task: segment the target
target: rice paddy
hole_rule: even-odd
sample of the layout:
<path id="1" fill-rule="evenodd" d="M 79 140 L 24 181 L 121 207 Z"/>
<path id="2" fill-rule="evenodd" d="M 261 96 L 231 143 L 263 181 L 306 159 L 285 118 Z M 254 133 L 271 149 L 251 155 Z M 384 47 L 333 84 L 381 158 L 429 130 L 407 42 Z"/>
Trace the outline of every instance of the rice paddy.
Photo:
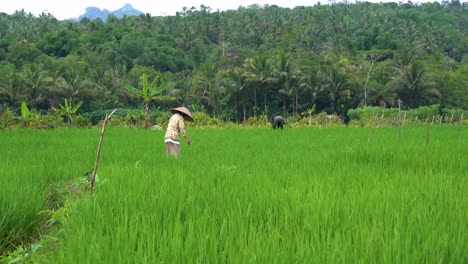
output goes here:
<path id="1" fill-rule="evenodd" d="M 98 174 L 102 183 L 93 195 L 77 200 L 69 217 L 61 224 L 58 245 L 49 257 L 50 263 L 215 263 L 219 262 L 242 263 L 376 263 L 466 263 L 468 259 L 468 161 L 468 138 L 464 127 L 457 138 L 457 126 L 435 126 L 431 128 L 430 141 L 427 146 L 425 126 L 408 126 L 403 129 L 399 144 L 397 128 L 379 128 L 375 130 L 371 144 L 367 143 L 370 129 L 352 128 L 309 128 L 277 130 L 244 128 L 220 129 L 188 129 L 192 145 L 181 144 L 181 159 L 165 157 L 164 131 L 108 128 L 104 140 Z M 38 211 L 53 206 L 55 194 L 50 191 L 52 186 L 64 184 L 93 169 L 100 129 L 58 129 L 47 131 L 25 130 L 0 130 L 0 253 L 9 246 L 17 245 L 27 237 L 35 237 L 44 218 Z"/>

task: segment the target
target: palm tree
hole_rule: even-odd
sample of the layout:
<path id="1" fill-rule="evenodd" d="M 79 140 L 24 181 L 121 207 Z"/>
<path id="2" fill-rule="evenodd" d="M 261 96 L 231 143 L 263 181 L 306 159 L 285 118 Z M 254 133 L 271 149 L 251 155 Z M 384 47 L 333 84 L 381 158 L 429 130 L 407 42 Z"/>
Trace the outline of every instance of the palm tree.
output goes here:
<path id="1" fill-rule="evenodd" d="M 218 81 L 218 65 L 215 63 L 207 63 L 201 67 L 201 70 L 196 73 L 192 81 L 192 85 L 193 93 L 198 96 L 203 100 L 206 100 L 208 105 L 213 108 L 213 113 L 215 116 L 218 114 L 219 100 L 220 93 Z"/>
<path id="2" fill-rule="evenodd" d="M 130 85 L 126 84 L 124 87 L 129 93 L 136 97 L 143 99 L 144 104 L 145 116 L 145 128 L 149 128 L 149 104 L 154 100 L 169 100 L 174 98 L 167 96 L 162 96 L 161 93 L 166 89 L 167 89 L 170 84 L 169 82 L 164 82 L 159 85 L 159 76 L 156 76 L 153 81 L 149 84 L 146 74 L 143 74 L 141 78 L 142 81 L 141 84 L 142 87 L 141 90 Z"/>
<path id="3" fill-rule="evenodd" d="M 423 101 L 425 95 L 441 96 L 440 92 L 436 89 L 432 87 L 433 83 L 429 80 L 426 74 L 426 70 L 423 63 L 415 60 L 410 63 L 409 65 L 405 66 L 398 70 L 398 73 L 395 77 L 391 82 L 392 87 L 398 92 L 400 98 L 404 101 L 412 108 L 419 106 Z"/>
<path id="4" fill-rule="evenodd" d="M 67 70 L 63 76 L 58 77 L 55 81 L 53 89 L 53 93 L 63 96 L 65 98 L 69 98 L 73 103 L 74 98 L 93 94 L 91 88 L 94 84 L 89 81 L 88 79 L 82 78 L 80 70 L 71 70 Z"/>
<path id="5" fill-rule="evenodd" d="M 27 93 L 29 104 L 31 108 L 36 108 L 37 105 L 46 99 L 46 82 L 47 84 L 46 77 L 46 72 L 40 64 L 30 64 L 24 68 L 25 79 L 25 83 L 29 90 Z"/>
<path id="6" fill-rule="evenodd" d="M 396 94 L 389 86 L 381 84 L 375 81 L 372 81 L 369 86 L 368 95 L 368 102 L 373 104 L 371 105 L 379 105 L 384 108 L 388 105 L 393 105 L 395 104 Z"/>
<path id="7" fill-rule="evenodd" d="M 231 68 L 226 70 L 221 73 L 222 77 L 221 84 L 227 92 L 228 94 L 233 96 L 234 100 L 234 110 L 236 117 L 236 122 L 239 123 L 238 112 L 238 105 L 239 97 L 243 90 L 244 86 L 244 80 L 242 76 L 242 70 L 237 67 L 235 68 Z M 244 122 L 246 119 L 245 112 L 245 103 L 243 104 Z"/>
<path id="8" fill-rule="evenodd" d="M 9 73 L 5 75 L 2 82 L 0 82 L 0 94 L 6 95 L 10 100 L 10 105 L 15 105 L 24 94 L 24 81 L 20 73 L 17 72 L 13 70 L 9 72 Z"/>
<path id="9" fill-rule="evenodd" d="M 340 72 L 338 68 L 334 67 L 331 67 L 328 71 L 326 82 L 326 89 L 328 93 L 333 111 L 336 112 L 337 108 L 337 102 L 340 97 L 345 96 L 350 96 L 350 90 L 345 88 L 346 84 L 345 79 L 341 72 Z"/>
<path id="10" fill-rule="evenodd" d="M 272 74 L 272 68 L 270 60 L 263 56 L 257 56 L 254 58 L 249 58 L 245 60 L 244 66 L 244 72 L 243 76 L 246 82 L 252 83 L 253 87 L 254 95 L 254 109 L 258 108 L 257 107 L 257 91 L 256 84 L 259 84 L 263 91 L 264 97 L 264 113 L 267 114 L 267 97 L 268 91 L 264 88 L 267 84 L 275 82 L 277 80 Z"/>
<path id="11" fill-rule="evenodd" d="M 122 74 L 122 69 L 116 66 L 117 67 L 103 70 L 95 69 L 91 71 L 92 78 L 95 84 L 96 94 L 96 100 L 101 102 L 103 107 L 109 108 L 113 108 L 120 107 L 122 103 L 120 99 L 124 96 L 123 81 Z"/>
<path id="12" fill-rule="evenodd" d="M 316 96 L 323 90 L 323 86 L 324 78 L 322 71 L 318 70 L 314 68 L 306 68 L 301 70 L 301 73 L 299 77 L 299 87 L 303 90 L 308 92 L 310 96 L 312 105 L 315 105 Z"/>
<path id="13" fill-rule="evenodd" d="M 279 92 L 284 95 L 283 100 L 283 115 L 286 115 L 286 97 L 292 97 L 293 113 L 296 114 L 297 112 L 299 87 L 296 83 L 297 79 L 300 74 L 300 71 L 293 68 L 292 60 L 290 56 L 285 54 L 286 53 L 281 53 L 278 58 L 278 59 L 274 73 L 280 85 Z"/>

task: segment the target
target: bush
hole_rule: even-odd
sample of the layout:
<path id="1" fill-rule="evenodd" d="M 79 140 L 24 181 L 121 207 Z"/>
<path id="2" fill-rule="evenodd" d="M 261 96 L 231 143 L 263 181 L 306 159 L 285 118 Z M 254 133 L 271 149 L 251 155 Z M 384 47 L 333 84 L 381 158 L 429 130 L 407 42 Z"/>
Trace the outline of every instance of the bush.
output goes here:
<path id="1" fill-rule="evenodd" d="M 89 127 L 91 126 L 91 122 L 86 117 L 79 115 L 78 115 L 73 118 L 73 122 L 72 124 L 76 127 L 84 128 L 85 127 Z"/>
<path id="2" fill-rule="evenodd" d="M 168 112 L 162 112 L 156 119 L 156 123 L 161 127 L 167 127 L 171 114 L 170 116 Z"/>
<path id="3" fill-rule="evenodd" d="M 437 105 L 425 106 L 421 106 L 415 109 L 408 110 L 408 116 L 412 119 L 423 121 L 427 119 L 431 120 L 433 116 L 437 117 L 440 116 L 440 105 L 436 104 Z"/>
<path id="4" fill-rule="evenodd" d="M 245 123 L 245 125 L 249 126 L 258 127 L 267 127 L 271 125 L 269 121 L 267 116 L 264 114 L 257 116 L 253 116 L 247 119 Z"/>
<path id="5" fill-rule="evenodd" d="M 17 124 L 17 121 L 18 119 L 14 112 L 9 108 L 6 108 L 0 115 L 0 128 L 6 128 L 11 127 Z"/>
<path id="6" fill-rule="evenodd" d="M 405 114 L 407 115 L 407 119 L 409 122 L 411 118 L 409 116 L 408 111 L 401 111 L 397 108 L 391 108 L 369 107 L 363 107 L 365 108 L 350 109 L 348 110 L 349 124 L 350 126 L 359 127 L 370 127 L 374 125 L 374 121 L 379 126 L 388 126 L 397 124 L 399 116 L 399 112 L 402 119 Z"/>
<path id="7" fill-rule="evenodd" d="M 467 119 L 468 112 L 467 110 L 459 109 L 449 109 L 445 108 L 441 110 L 441 111 L 443 118 L 443 122 L 446 123 L 450 123 L 452 124 L 456 122 L 459 122 L 462 117 L 462 113 L 463 115 L 463 124 L 467 124 L 468 122 L 468 117 Z"/>

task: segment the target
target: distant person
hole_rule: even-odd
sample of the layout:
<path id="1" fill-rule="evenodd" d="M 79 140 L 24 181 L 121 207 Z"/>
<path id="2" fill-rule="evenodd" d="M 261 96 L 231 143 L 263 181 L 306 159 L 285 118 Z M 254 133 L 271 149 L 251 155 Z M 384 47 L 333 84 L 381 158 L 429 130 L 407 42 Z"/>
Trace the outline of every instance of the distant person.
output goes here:
<path id="1" fill-rule="evenodd" d="M 273 114 L 270 118 L 270 121 L 272 125 L 273 130 L 274 129 L 279 128 L 283 129 L 283 127 L 285 123 L 285 119 L 281 116 Z"/>
<path id="2" fill-rule="evenodd" d="M 186 133 L 185 128 L 184 120 L 189 122 L 193 122 L 194 120 L 190 111 L 185 107 L 180 107 L 176 108 L 169 109 L 173 114 L 169 120 L 169 121 L 165 136 L 166 150 L 166 156 L 172 155 L 170 156 L 180 157 L 180 145 L 179 134 L 181 133 L 184 137 L 187 144 L 191 143 L 189 138 Z"/>

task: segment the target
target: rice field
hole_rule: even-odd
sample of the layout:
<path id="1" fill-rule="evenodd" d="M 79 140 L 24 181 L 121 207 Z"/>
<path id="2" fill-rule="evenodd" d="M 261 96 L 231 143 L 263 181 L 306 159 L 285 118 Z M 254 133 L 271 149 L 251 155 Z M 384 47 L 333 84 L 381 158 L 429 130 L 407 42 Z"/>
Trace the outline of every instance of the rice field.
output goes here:
<path id="1" fill-rule="evenodd" d="M 162 131 L 108 128 L 104 139 L 98 176 L 104 182 L 93 195 L 77 200 L 70 218 L 62 224 L 58 245 L 49 261 L 53 263 L 292 263 L 468 263 L 468 139 L 466 128 L 462 128 L 457 140 L 457 126 L 431 126 L 429 145 L 426 145 L 426 132 L 424 126 L 409 126 L 403 128 L 399 144 L 397 128 L 376 128 L 371 143 L 367 144 L 370 129 L 354 128 L 309 128 L 277 130 L 265 129 L 188 129 L 192 145 L 181 144 L 181 159 L 166 158 Z M 10 243 L 16 244 L 27 234 L 34 236 L 44 219 L 37 212 L 53 205 L 55 193 L 51 193 L 51 188 L 83 175 L 93 167 L 100 129 L 60 129 L 47 131 L 25 130 L 0 130 L 0 253 Z"/>

